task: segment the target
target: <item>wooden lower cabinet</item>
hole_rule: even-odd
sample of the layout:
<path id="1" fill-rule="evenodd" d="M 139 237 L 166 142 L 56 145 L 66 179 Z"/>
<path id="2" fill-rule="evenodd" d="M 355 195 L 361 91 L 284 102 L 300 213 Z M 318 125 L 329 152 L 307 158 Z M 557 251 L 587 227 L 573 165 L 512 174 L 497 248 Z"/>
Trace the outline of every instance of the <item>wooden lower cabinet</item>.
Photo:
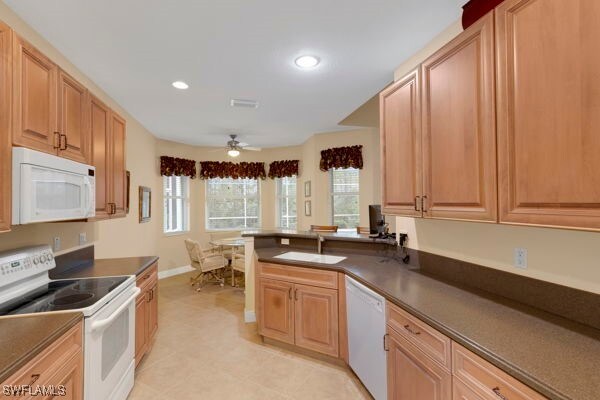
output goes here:
<path id="1" fill-rule="evenodd" d="M 258 284 L 258 311 L 259 315 L 258 324 L 259 333 L 263 336 L 278 340 L 287 343 L 294 344 L 294 310 L 292 294 L 294 284 L 286 282 L 260 278 Z"/>
<path id="2" fill-rule="evenodd" d="M 452 343 L 453 372 L 454 378 L 460 380 L 461 385 L 470 391 L 471 397 L 464 397 L 468 399 L 499 399 L 522 400 L 545 400 L 546 398 L 506 373 L 465 348 L 456 343 Z M 472 397 L 475 393 L 478 397 Z"/>
<path id="3" fill-rule="evenodd" d="M 300 347 L 337 357 L 339 356 L 338 335 L 338 291 L 330 289 L 306 286 L 302 285 L 294 285 L 295 317 L 295 344 Z"/>
<path id="4" fill-rule="evenodd" d="M 257 270 L 258 274 L 256 281 L 257 299 L 257 318 L 259 334 L 265 337 L 273 339 L 334 357 L 339 357 L 340 353 L 339 345 L 340 341 L 339 325 L 338 294 L 337 286 L 338 282 L 338 273 L 308 268 L 292 267 L 276 264 L 267 264 L 259 263 Z M 294 282 L 312 282 L 316 286 Z M 263 272 L 268 278 L 261 276 Z M 278 276 L 281 279 L 271 279 Z"/>
<path id="5" fill-rule="evenodd" d="M 481 396 L 471 389 L 465 384 L 461 381 L 455 377 L 453 377 L 453 389 L 452 400 L 487 400 L 487 398 Z"/>
<path id="6" fill-rule="evenodd" d="M 55 386 L 55 396 L 51 395 L 46 397 L 35 396 L 27 398 L 60 399 L 79 400 L 83 399 L 83 322 L 79 322 L 40 353 L 14 374 L 3 382 L 0 386 L 11 385 L 17 386 L 22 385 L 32 385 L 34 389 L 38 385 L 47 387 L 51 385 Z"/>
<path id="7" fill-rule="evenodd" d="M 49 396 L 44 399 L 83 400 L 83 387 L 82 383 L 83 379 L 83 358 L 79 355 L 75 355 L 59 370 L 55 376 L 53 376 L 47 384 L 65 388 L 64 389 L 64 395 L 61 391 L 55 396 Z"/>
<path id="8" fill-rule="evenodd" d="M 145 271 L 137 280 L 137 285 L 141 290 L 136 301 L 136 312 L 135 319 L 136 323 L 135 330 L 135 360 L 136 368 L 147 352 L 151 349 L 154 337 L 158 329 L 158 268 L 156 263 Z"/>
<path id="9" fill-rule="evenodd" d="M 388 327 L 388 355 L 387 362 L 388 384 L 388 400 L 451 400 L 452 381 L 451 372 L 430 358 L 401 335 Z"/>

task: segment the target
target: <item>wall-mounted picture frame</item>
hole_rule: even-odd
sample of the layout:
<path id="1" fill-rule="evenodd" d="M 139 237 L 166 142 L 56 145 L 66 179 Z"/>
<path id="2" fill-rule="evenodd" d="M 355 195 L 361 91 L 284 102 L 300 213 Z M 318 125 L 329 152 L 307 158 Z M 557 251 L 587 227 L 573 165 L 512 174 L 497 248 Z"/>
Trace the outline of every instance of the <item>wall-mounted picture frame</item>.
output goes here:
<path id="1" fill-rule="evenodd" d="M 312 215 L 311 202 L 310 200 L 306 200 L 305 203 L 305 216 L 310 216 Z"/>
<path id="2" fill-rule="evenodd" d="M 305 197 L 311 197 L 311 181 L 306 181 L 304 184 L 304 193 Z"/>
<path id="3" fill-rule="evenodd" d="M 149 222 L 151 218 L 151 188 L 142 186 L 139 186 L 139 223 Z"/>

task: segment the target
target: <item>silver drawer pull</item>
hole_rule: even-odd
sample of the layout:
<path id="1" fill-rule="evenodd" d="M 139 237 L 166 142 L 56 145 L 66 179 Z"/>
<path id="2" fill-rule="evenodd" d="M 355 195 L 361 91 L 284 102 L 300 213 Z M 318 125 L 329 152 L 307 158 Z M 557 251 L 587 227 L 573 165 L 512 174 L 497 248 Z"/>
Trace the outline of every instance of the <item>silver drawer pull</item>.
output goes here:
<path id="1" fill-rule="evenodd" d="M 505 400 L 509 400 L 508 397 L 504 396 L 501 392 L 500 388 L 498 387 L 494 387 L 492 390 L 500 399 Z"/>
<path id="2" fill-rule="evenodd" d="M 410 333 L 414 335 L 420 335 L 421 332 L 419 331 L 415 331 L 412 329 L 411 329 L 410 325 L 406 324 L 408 325 L 404 325 L 405 330 L 406 330 Z"/>

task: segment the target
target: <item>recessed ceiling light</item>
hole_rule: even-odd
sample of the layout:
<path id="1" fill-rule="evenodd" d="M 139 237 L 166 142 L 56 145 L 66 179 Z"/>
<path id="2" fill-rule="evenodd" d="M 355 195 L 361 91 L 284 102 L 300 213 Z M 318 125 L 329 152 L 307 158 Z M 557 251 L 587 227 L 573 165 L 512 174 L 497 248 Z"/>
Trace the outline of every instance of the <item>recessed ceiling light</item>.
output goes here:
<path id="1" fill-rule="evenodd" d="M 176 81 L 172 83 L 172 86 L 178 89 L 184 90 L 189 88 L 189 85 L 186 83 L 182 81 Z"/>
<path id="2" fill-rule="evenodd" d="M 310 69 L 314 68 L 320 63 L 320 59 L 318 57 L 310 55 L 299 56 L 295 61 L 295 63 L 299 68 L 304 69 Z"/>

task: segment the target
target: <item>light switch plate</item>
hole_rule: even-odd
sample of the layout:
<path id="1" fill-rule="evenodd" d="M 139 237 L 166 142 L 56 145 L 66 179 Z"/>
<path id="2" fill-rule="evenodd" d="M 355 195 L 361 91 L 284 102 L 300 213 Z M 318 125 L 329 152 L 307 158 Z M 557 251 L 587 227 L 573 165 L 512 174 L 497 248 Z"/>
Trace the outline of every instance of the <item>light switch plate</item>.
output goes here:
<path id="1" fill-rule="evenodd" d="M 84 245 L 87 241 L 87 236 L 85 232 L 79 234 L 79 245 Z"/>

